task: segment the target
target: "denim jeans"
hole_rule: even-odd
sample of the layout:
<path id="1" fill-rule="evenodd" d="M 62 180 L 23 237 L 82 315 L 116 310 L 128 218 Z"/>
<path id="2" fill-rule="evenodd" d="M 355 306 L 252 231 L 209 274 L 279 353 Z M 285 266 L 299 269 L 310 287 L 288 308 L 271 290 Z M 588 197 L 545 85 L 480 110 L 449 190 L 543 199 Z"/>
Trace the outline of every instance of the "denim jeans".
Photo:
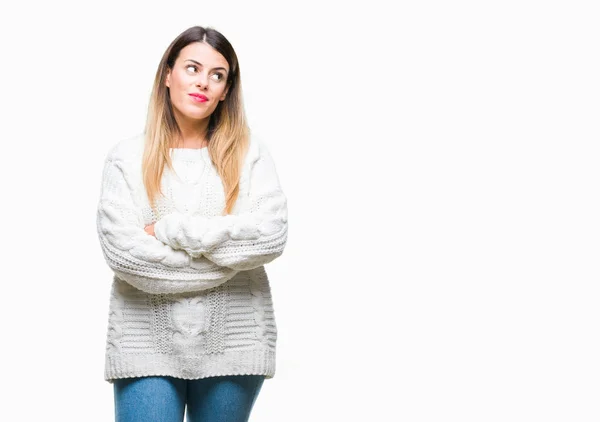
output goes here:
<path id="1" fill-rule="evenodd" d="M 154 376 L 118 379 L 114 381 L 115 422 L 183 422 L 186 411 L 187 422 L 247 422 L 252 408 L 266 377 L 257 375 L 235 375 L 214 377 L 195 380 L 188 380 L 165 376 Z"/>

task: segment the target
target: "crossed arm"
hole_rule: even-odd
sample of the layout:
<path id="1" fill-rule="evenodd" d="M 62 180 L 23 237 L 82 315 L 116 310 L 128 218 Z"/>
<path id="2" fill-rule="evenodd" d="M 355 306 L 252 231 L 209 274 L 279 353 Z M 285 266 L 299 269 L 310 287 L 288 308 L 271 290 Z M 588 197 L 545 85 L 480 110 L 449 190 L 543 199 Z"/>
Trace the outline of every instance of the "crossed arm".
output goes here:
<path id="1" fill-rule="evenodd" d="M 218 265 L 240 271 L 255 268 L 270 262 L 282 254 L 287 240 L 287 200 L 281 188 L 274 163 L 268 151 L 263 147 L 258 158 L 253 164 L 249 174 L 249 186 L 246 198 L 239 198 L 244 205 L 239 214 L 211 217 L 205 217 L 174 212 L 165 216 L 155 224 L 154 229 L 157 239 L 176 250 L 183 250 L 193 257 L 205 257 Z"/>
<path id="2" fill-rule="evenodd" d="M 150 234 L 152 229 L 144 225 L 140 211 L 136 208 L 124 174 L 122 161 L 108 158 L 104 167 L 100 202 L 98 206 L 97 225 L 100 242 L 106 261 L 115 274 L 137 288 L 150 293 L 176 293 L 209 289 L 227 281 L 239 271 L 251 269 L 270 262 L 282 253 L 287 239 L 287 213 L 286 198 L 281 190 L 273 162 L 268 152 L 264 149 L 250 169 L 248 197 L 244 199 L 247 205 L 240 214 L 215 217 L 192 216 L 180 213 L 171 213 L 154 224 L 155 237 Z"/>
<path id="3" fill-rule="evenodd" d="M 236 274 L 236 270 L 220 266 L 203 257 L 193 258 L 183 250 L 176 250 L 160 241 L 146 232 L 141 213 L 134 203 L 122 167 L 124 163 L 118 160 L 106 159 L 104 166 L 100 198 L 97 210 L 97 230 L 100 243 L 106 262 L 117 276 L 140 290 L 150 293 L 179 293 L 209 289 L 217 286 L 228 280 Z"/>

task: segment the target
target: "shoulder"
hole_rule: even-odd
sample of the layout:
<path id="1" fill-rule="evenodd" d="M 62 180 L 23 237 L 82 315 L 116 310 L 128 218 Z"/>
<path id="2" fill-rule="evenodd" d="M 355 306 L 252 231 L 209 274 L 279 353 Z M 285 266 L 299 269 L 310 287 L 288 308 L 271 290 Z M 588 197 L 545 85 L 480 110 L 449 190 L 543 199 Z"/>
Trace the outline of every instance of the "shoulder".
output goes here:
<path id="1" fill-rule="evenodd" d="M 271 160 L 271 156 L 268 145 L 261 137 L 254 134 L 251 134 L 249 141 L 248 151 L 246 157 L 246 164 L 251 166 L 260 159 L 266 159 Z"/>
<path id="2" fill-rule="evenodd" d="M 139 161 L 142 159 L 145 139 L 143 133 L 120 139 L 111 145 L 106 155 L 106 161 Z"/>

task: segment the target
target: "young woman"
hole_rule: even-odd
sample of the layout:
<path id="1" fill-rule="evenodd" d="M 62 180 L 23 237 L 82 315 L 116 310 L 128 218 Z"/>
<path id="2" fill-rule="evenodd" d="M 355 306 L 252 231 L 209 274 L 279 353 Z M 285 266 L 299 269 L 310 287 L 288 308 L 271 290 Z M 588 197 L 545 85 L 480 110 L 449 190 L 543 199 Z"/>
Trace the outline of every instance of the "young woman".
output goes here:
<path id="1" fill-rule="evenodd" d="M 274 377 L 277 332 L 269 282 L 264 266 L 282 254 L 287 240 L 287 203 L 272 159 L 264 144 L 249 133 L 243 106 L 239 65 L 234 49 L 225 37 L 214 29 L 195 26 L 181 33 L 166 50 L 158 67 L 151 96 L 145 130 L 141 135 L 122 140 L 113 145 L 105 160 L 97 221 L 99 238 L 105 259 L 114 273 L 111 295 L 106 352 L 105 379 L 114 385 L 115 413 L 117 422 L 143 421 L 182 422 L 186 411 L 188 422 L 247 421 L 264 379 Z"/>

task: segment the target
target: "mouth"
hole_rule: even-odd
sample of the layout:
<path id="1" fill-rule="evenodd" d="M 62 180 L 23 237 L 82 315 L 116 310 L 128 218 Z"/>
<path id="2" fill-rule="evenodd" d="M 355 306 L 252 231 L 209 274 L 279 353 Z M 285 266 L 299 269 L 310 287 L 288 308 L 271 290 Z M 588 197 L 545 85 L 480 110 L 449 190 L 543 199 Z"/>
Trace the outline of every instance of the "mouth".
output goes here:
<path id="1" fill-rule="evenodd" d="M 198 102 L 204 102 L 208 101 L 208 98 L 205 96 L 201 94 L 197 94 L 193 93 L 195 94 L 189 94 L 193 101 Z"/>

